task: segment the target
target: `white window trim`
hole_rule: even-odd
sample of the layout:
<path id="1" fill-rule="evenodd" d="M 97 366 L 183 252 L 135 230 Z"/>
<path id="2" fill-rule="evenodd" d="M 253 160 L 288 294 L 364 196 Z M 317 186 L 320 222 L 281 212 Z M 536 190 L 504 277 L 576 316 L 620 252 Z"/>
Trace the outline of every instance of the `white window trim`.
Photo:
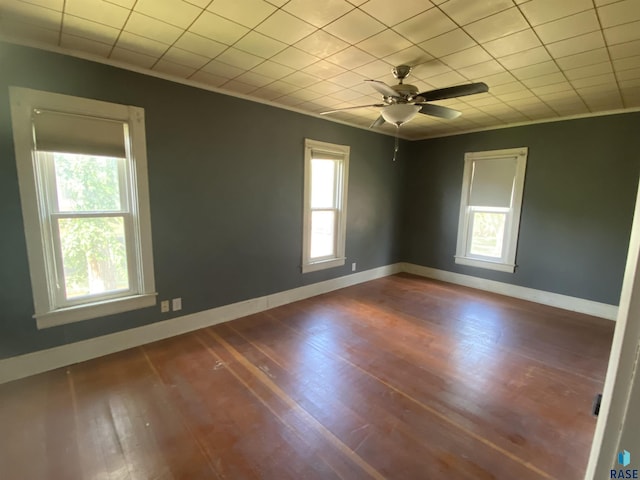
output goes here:
<path id="1" fill-rule="evenodd" d="M 345 265 L 346 260 L 345 253 L 347 206 L 347 194 L 350 150 L 349 146 L 335 144 L 308 139 L 305 139 L 304 170 L 304 203 L 303 226 L 303 247 L 302 272 L 306 273 Z M 326 152 L 335 155 L 342 156 L 342 165 L 339 182 L 341 195 L 337 198 L 339 215 L 336 222 L 337 226 L 336 239 L 336 257 L 310 260 L 311 228 L 311 163 L 313 150 Z"/>
<path id="2" fill-rule="evenodd" d="M 519 231 L 526 164 L 528 153 L 528 147 L 479 152 L 470 152 L 465 154 L 465 161 L 460 209 L 455 263 L 470 266 L 505 272 L 514 273 L 516 266 L 515 261 Z M 503 257 L 499 259 L 494 259 L 477 255 L 472 255 L 468 253 L 471 223 L 470 219 L 473 208 L 468 205 L 472 178 L 473 162 L 477 160 L 486 159 L 515 158 L 517 160 L 511 207 L 505 227 L 505 236 L 503 244 Z M 500 210 L 487 207 L 480 210 Z"/>
<path id="3" fill-rule="evenodd" d="M 11 111 L 18 178 L 35 311 L 34 316 L 39 329 L 115 314 L 155 305 L 156 299 L 152 247 L 147 169 L 144 112 L 142 108 L 10 86 Z M 135 267 L 139 281 L 138 292 L 129 296 L 103 300 L 85 304 L 56 308 L 50 285 L 47 264 L 46 243 L 43 239 L 44 232 L 40 221 L 42 209 L 39 203 L 34 166 L 34 144 L 31 126 L 31 116 L 34 108 L 38 108 L 111 119 L 127 122 L 129 127 L 130 146 L 130 180 L 137 187 L 131 208 L 134 212 L 135 232 L 138 263 Z"/>

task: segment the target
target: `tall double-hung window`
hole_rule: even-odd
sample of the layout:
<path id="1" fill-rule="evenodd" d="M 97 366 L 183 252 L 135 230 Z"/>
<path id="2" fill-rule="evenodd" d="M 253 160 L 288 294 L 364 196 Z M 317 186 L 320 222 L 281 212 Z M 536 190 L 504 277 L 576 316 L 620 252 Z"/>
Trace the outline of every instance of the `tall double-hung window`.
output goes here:
<path id="1" fill-rule="evenodd" d="M 307 272 L 344 265 L 345 261 L 346 205 L 350 147 L 305 139 L 305 167 L 303 252 L 302 271 Z"/>
<path id="2" fill-rule="evenodd" d="M 508 272 L 515 271 L 515 264 L 526 163 L 528 149 L 523 148 L 467 153 L 465 159 L 457 244 L 455 262 L 461 264 Z"/>
<path id="3" fill-rule="evenodd" d="M 13 87 L 11 91 L 12 119 L 24 223 L 37 324 L 40 328 L 78 321 L 154 305 L 155 299 L 147 178 L 144 113 L 141 108 Z"/>

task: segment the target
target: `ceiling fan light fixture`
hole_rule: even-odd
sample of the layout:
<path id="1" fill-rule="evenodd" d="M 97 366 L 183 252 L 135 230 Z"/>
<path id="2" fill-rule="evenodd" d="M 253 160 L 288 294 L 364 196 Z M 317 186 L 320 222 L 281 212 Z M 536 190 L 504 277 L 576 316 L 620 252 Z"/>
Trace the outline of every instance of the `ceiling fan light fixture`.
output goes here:
<path id="1" fill-rule="evenodd" d="M 417 115 L 421 107 L 417 105 L 407 104 L 394 104 L 382 108 L 381 113 L 382 117 L 388 122 L 399 126 L 409 121 Z"/>

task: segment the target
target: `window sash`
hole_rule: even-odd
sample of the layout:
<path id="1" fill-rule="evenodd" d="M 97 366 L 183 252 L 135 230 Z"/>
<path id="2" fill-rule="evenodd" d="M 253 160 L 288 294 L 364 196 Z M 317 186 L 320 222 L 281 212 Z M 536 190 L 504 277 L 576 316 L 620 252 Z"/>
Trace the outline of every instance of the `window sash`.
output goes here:
<path id="1" fill-rule="evenodd" d="M 508 253 L 509 237 L 512 213 L 511 208 L 491 207 L 485 207 L 469 206 L 467 212 L 466 225 L 467 223 L 466 233 L 465 256 L 469 258 L 477 258 L 475 259 L 497 262 L 506 262 Z M 502 244 L 501 255 L 497 257 L 472 253 L 473 239 L 475 216 L 478 213 L 500 213 L 505 215 L 505 223 L 502 238 Z"/>

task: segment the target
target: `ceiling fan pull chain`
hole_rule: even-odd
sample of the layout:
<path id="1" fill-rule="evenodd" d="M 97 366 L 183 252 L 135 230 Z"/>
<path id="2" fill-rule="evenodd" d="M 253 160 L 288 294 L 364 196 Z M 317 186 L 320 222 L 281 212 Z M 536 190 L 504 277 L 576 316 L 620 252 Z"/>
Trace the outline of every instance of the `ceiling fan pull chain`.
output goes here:
<path id="1" fill-rule="evenodd" d="M 400 125 L 398 124 L 396 124 L 396 128 L 395 143 L 393 159 L 394 163 L 396 161 L 397 153 L 399 149 L 399 129 Z"/>

